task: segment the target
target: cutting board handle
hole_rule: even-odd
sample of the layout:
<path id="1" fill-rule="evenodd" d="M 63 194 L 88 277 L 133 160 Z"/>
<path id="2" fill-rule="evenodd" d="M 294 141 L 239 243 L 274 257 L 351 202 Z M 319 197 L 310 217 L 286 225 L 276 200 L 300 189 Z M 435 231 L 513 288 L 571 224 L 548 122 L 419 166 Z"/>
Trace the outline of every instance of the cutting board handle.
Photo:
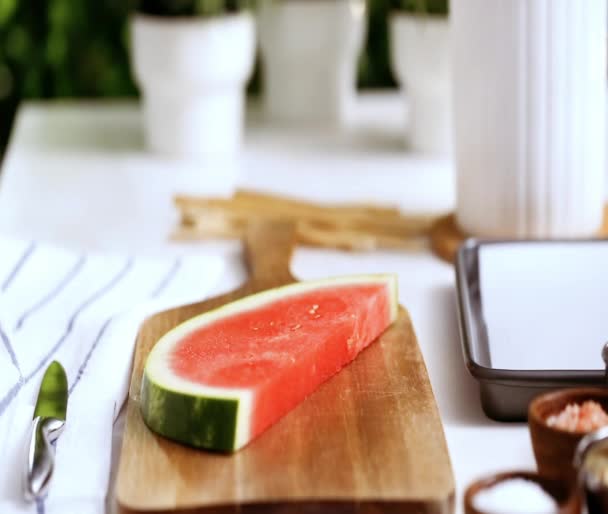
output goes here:
<path id="1" fill-rule="evenodd" d="M 296 232 L 294 223 L 282 222 L 256 221 L 249 224 L 245 235 L 244 243 L 245 255 L 250 275 L 250 282 L 254 282 L 262 288 L 266 288 L 290 283 L 296 281 L 290 271 L 290 263 L 296 240 Z"/>

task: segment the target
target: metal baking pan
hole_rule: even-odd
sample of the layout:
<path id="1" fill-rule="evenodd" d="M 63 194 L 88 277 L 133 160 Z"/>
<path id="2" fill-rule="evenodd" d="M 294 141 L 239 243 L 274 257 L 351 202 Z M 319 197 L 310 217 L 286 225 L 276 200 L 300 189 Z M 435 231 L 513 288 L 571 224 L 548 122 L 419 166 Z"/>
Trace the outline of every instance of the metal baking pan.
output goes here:
<path id="1" fill-rule="evenodd" d="M 602 386 L 606 384 L 606 370 L 601 356 L 603 345 L 608 339 L 608 240 L 544 241 L 485 241 L 470 239 L 461 246 L 457 256 L 456 273 L 461 340 L 465 363 L 469 371 L 479 382 L 482 407 L 487 416 L 497 421 L 522 421 L 526 419 L 528 405 L 535 396 L 552 389 L 583 386 Z"/>

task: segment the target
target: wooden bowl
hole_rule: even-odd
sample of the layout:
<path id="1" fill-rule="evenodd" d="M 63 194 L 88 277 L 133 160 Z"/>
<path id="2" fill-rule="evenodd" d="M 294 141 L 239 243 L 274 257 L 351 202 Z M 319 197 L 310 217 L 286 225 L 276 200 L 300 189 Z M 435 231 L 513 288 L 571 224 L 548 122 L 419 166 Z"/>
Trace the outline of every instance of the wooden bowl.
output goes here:
<path id="1" fill-rule="evenodd" d="M 518 471 L 507 472 L 489 476 L 473 483 L 466 489 L 464 497 L 464 506 L 465 514 L 489 514 L 485 512 L 477 510 L 473 504 L 473 500 L 474 496 L 483 490 L 494 486 L 503 481 L 511 479 L 521 478 L 535 482 L 540 485 L 543 489 L 555 499 L 559 506 L 558 514 L 580 514 L 581 510 L 581 500 L 576 488 L 567 482 L 559 479 L 551 479 L 532 472 Z"/>
<path id="2" fill-rule="evenodd" d="M 539 396 L 530 403 L 528 414 L 528 420 L 532 444 L 539 474 L 551 478 L 564 479 L 572 483 L 576 482 L 577 474 L 573 462 L 576 446 L 587 433 L 575 433 L 551 427 L 546 424 L 546 420 L 549 416 L 559 413 L 569 404 L 580 404 L 588 400 L 597 401 L 608 413 L 608 389 L 596 388 L 577 388 L 556 391 Z"/>

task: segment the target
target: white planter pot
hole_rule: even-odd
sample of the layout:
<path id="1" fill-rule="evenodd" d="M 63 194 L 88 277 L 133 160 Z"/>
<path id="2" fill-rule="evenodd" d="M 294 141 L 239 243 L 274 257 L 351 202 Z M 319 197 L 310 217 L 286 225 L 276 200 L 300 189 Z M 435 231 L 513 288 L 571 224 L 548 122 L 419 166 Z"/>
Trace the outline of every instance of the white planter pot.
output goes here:
<path id="1" fill-rule="evenodd" d="M 452 146 L 450 49 L 449 48 L 449 22 L 447 17 L 433 16 L 418 16 L 401 13 L 395 13 L 391 18 L 390 23 L 392 68 L 407 98 L 409 107 L 407 140 L 409 148 L 419 152 L 444 155 L 450 154 Z"/>
<path id="2" fill-rule="evenodd" d="M 524 238 L 533 237 L 579 237 L 592 235 L 600 227 L 604 200 L 606 73 L 606 0 L 452 0 L 451 5 L 455 134 L 455 147 L 458 176 L 457 220 L 466 232 L 479 236 Z"/>
<path id="3" fill-rule="evenodd" d="M 132 59 L 135 78 L 142 92 L 146 142 L 152 151 L 176 157 L 191 157 L 234 153 L 239 147 L 243 132 L 245 87 L 253 69 L 255 50 L 255 22 L 250 13 L 213 18 L 196 17 L 175 19 L 138 15 L 134 17 L 132 27 Z"/>
<path id="4" fill-rule="evenodd" d="M 290 122 L 318 122 L 338 124 L 348 120 L 356 94 L 356 78 L 358 58 L 363 45 L 366 23 L 366 0 L 266 0 L 261 3 L 259 14 L 259 29 L 263 68 L 263 81 L 267 114 L 273 119 Z"/>

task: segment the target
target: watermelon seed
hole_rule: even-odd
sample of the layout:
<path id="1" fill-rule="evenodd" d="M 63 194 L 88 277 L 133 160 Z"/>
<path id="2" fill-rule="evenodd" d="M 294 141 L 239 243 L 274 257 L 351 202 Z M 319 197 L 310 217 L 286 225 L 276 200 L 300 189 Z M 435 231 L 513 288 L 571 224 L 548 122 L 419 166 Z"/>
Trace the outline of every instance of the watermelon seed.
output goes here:
<path id="1" fill-rule="evenodd" d="M 317 319 L 321 317 L 321 316 L 320 314 L 316 314 L 314 317 L 314 319 Z"/>
<path id="2" fill-rule="evenodd" d="M 301 325 L 299 324 L 295 325 L 292 329 L 293 331 L 294 329 L 294 331 L 299 329 L 300 327 L 301 329 Z"/>
<path id="3" fill-rule="evenodd" d="M 315 303 L 309 311 L 310 314 L 315 314 L 316 311 L 319 307 L 320 306 L 316 304 Z"/>

